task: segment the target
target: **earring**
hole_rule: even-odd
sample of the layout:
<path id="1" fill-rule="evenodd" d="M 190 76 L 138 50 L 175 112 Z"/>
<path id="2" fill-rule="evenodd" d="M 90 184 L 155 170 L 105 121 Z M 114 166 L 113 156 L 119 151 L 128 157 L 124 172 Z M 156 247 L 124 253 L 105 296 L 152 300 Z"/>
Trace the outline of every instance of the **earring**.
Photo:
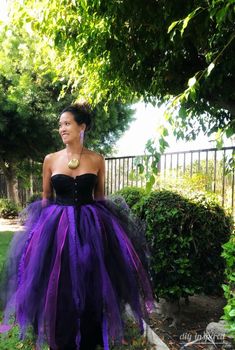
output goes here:
<path id="1" fill-rule="evenodd" d="M 84 130 L 81 130 L 80 135 L 80 142 L 83 143 L 84 139 Z"/>

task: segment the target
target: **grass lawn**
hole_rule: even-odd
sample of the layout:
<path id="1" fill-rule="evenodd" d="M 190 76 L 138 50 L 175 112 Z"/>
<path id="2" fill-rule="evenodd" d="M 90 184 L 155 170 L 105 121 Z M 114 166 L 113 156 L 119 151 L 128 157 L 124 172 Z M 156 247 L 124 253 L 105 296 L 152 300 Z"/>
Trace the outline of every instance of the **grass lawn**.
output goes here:
<path id="1" fill-rule="evenodd" d="M 0 232 L 0 267 L 1 267 L 6 255 L 7 249 L 11 240 L 12 236 L 13 236 L 13 232 L 9 231 L 3 231 L 5 232 Z"/>
<path id="2" fill-rule="evenodd" d="M 19 331 L 18 327 L 14 327 L 7 333 L 0 335 L 0 350 L 11 350 L 15 349 L 26 350 L 33 350 L 33 342 L 32 337 L 30 333 L 26 340 L 22 341 L 19 340 Z M 149 345 L 144 337 L 140 337 L 137 328 L 133 322 L 128 320 L 127 322 L 125 338 L 129 345 L 117 346 L 111 346 L 111 350 L 150 350 L 152 347 Z M 4 232 L 0 232 L 0 267 L 2 268 L 6 255 L 9 244 L 13 235 L 13 232 L 8 231 Z M 2 320 L 2 315 L 0 312 L 0 320 Z M 48 347 L 44 347 L 44 350 L 48 350 Z"/>

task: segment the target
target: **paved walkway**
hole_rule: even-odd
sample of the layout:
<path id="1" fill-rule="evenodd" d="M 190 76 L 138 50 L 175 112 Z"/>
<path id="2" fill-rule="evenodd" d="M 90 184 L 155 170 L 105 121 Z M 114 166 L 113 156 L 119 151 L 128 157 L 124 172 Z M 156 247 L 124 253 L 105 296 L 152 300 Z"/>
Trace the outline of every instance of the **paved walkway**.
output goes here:
<path id="1" fill-rule="evenodd" d="M 22 227 L 22 226 L 17 218 L 15 219 L 6 219 L 0 218 L 0 232 L 7 231 L 17 231 L 21 229 Z"/>

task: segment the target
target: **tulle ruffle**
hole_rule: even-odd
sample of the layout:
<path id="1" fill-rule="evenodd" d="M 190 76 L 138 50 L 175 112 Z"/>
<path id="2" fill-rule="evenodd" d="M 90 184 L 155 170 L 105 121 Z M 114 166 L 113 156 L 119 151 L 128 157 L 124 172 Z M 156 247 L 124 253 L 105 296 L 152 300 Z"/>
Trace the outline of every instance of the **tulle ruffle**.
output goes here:
<path id="1" fill-rule="evenodd" d="M 99 328 L 105 350 L 109 349 L 109 339 L 121 341 L 123 334 L 123 309 L 127 302 L 130 306 L 142 332 L 143 330 L 142 320 L 153 307 L 153 297 L 148 275 L 146 271 L 148 267 L 148 252 L 145 241 L 142 223 L 133 217 L 125 202 L 107 199 L 80 206 L 64 206 L 51 202 L 46 202 L 37 201 L 29 205 L 21 214 L 26 220 L 23 230 L 15 234 L 10 246 L 1 283 L 1 298 L 4 309 L 4 321 L 2 327 L 2 331 L 6 330 L 13 317 L 13 324 L 19 324 L 21 340 L 25 337 L 28 327 L 32 328 L 35 335 L 38 349 L 45 343 L 55 350 L 73 342 L 75 349 L 79 349 L 84 330 L 87 326 Z"/>

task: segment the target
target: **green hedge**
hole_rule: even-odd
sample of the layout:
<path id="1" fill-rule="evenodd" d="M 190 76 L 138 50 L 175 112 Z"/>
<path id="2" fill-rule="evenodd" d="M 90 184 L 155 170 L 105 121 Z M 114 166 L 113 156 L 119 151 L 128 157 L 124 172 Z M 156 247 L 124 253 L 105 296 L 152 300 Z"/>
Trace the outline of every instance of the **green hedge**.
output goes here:
<path id="1" fill-rule="evenodd" d="M 234 337 L 235 337 L 235 235 L 233 234 L 230 239 L 223 247 L 223 252 L 222 256 L 225 258 L 226 262 L 226 268 L 225 272 L 226 278 L 226 284 L 223 285 L 224 293 L 225 296 L 227 300 L 227 304 L 224 308 L 224 314 L 223 318 L 227 321 L 229 333 Z"/>
<path id="2" fill-rule="evenodd" d="M 123 196 L 126 202 L 130 208 L 133 208 L 141 199 L 145 194 L 146 196 L 146 191 L 143 189 L 139 187 L 133 187 L 126 187 L 114 193 Z"/>
<path id="3" fill-rule="evenodd" d="M 0 199 L 0 217 L 7 219 L 9 219 L 17 217 L 20 210 L 20 207 L 18 206 L 13 202 L 7 199 Z"/>
<path id="4" fill-rule="evenodd" d="M 223 244 L 228 241 L 232 230 L 232 224 L 231 217 L 227 215 L 219 205 L 214 197 L 200 193 L 192 194 L 187 198 L 182 195 L 166 190 L 150 192 L 150 194 L 140 195 L 138 202 L 132 205 L 132 209 L 140 218 L 145 220 L 146 224 L 146 236 L 151 253 L 151 273 L 153 280 L 154 290 L 157 297 L 161 297 L 172 300 L 202 292 L 209 294 L 218 294 L 222 293 L 221 285 L 224 280 L 224 274 L 225 264 L 224 260 L 221 256 Z M 128 201 L 128 190 L 132 194 L 132 189 L 125 188 L 125 190 L 119 192 Z"/>

